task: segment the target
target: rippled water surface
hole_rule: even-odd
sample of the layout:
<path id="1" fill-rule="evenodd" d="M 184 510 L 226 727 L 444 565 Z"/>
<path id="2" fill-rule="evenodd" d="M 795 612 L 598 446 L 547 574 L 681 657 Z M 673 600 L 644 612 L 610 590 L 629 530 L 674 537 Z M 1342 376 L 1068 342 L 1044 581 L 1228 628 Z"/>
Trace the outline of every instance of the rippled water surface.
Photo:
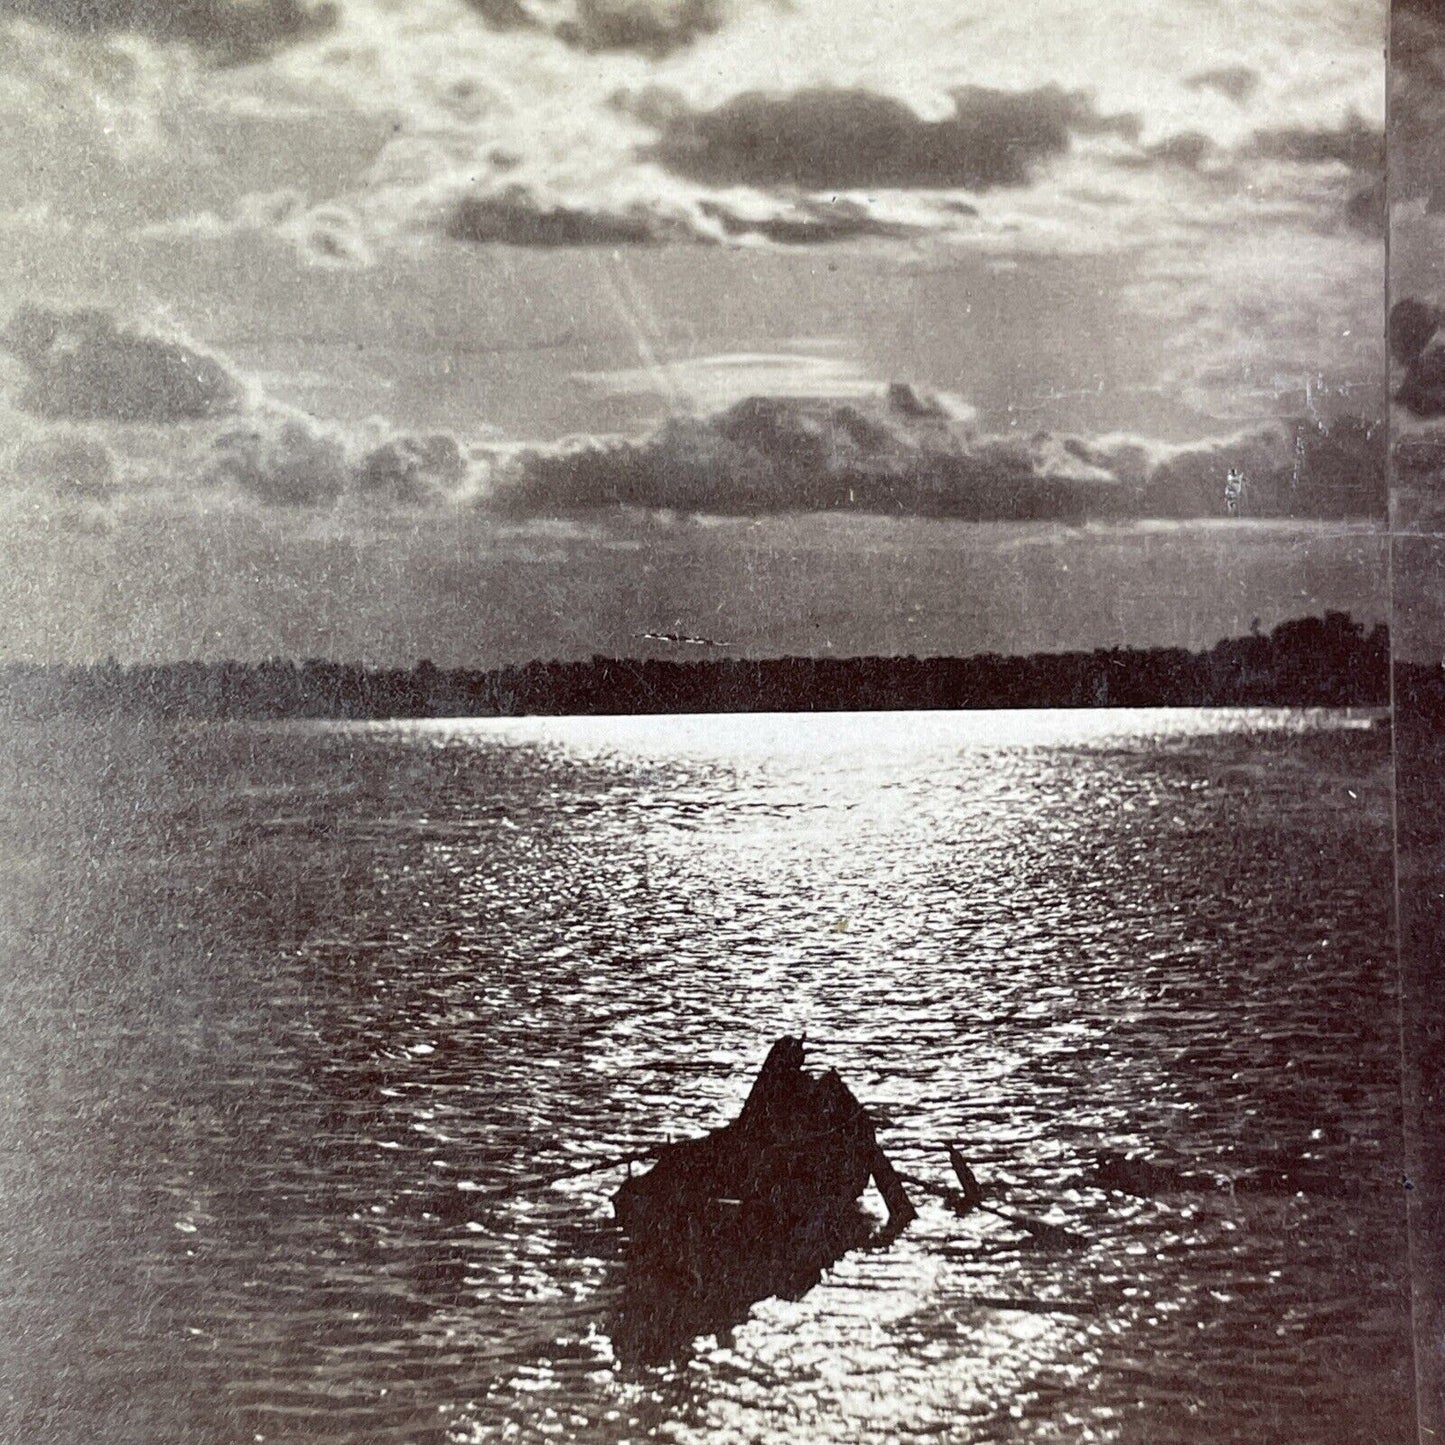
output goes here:
<path id="1" fill-rule="evenodd" d="M 1339 714 L 1106 712 L 141 727 L 76 725 L 14 734 L 0 783 L 3 1057 L 0 1061 L 0 1438 L 19 1441 L 862 1441 L 1402 1442 L 1413 1437 L 1400 1179 L 1388 737 L 1368 720 Z M 956 1217 L 933 1199 L 896 1243 L 846 1254 L 801 1300 L 760 1300 L 745 1320 L 657 1362 L 618 1348 L 619 1251 L 607 1204 L 617 1171 L 498 1198 L 496 1188 L 701 1131 L 733 1114 L 772 1038 L 806 1028 L 813 1062 L 834 1065 L 881 1119 L 884 1147 L 910 1175 L 949 1183 L 943 1141 L 958 1139 L 996 1203 L 1068 1225 L 1081 1242 L 1049 1249 L 996 1216 Z M 1240 1185 L 1133 1197 L 1096 1188 L 1095 1154 L 1130 1149 Z"/>

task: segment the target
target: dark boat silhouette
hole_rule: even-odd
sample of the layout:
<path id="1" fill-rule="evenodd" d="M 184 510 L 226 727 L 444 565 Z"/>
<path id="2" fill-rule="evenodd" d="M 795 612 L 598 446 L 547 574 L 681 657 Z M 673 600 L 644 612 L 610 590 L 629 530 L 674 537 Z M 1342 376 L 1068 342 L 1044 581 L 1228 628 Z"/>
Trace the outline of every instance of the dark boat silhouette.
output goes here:
<path id="1" fill-rule="evenodd" d="M 737 1119 L 706 1136 L 664 1147 L 650 1171 L 626 1180 L 613 1199 L 615 1214 L 626 1238 L 624 1275 L 613 1335 L 618 1354 L 646 1359 L 674 1356 L 699 1335 L 724 1331 L 745 1319 L 753 1303 L 772 1296 L 798 1298 L 817 1283 L 823 1271 L 850 1249 L 890 1240 L 916 1216 L 903 1183 L 877 1142 L 873 1120 L 836 1073 L 807 1074 L 802 1041 L 787 1036 L 773 1045 Z M 888 1223 L 880 1232 L 858 1203 L 871 1178 L 877 1184 L 888 1208 Z"/>

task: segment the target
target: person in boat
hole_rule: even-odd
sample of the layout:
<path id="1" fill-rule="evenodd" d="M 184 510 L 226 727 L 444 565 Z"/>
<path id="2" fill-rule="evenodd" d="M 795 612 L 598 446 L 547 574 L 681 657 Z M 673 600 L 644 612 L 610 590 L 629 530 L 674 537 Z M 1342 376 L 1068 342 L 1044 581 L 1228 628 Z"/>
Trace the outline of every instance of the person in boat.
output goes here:
<path id="1" fill-rule="evenodd" d="M 900 1229 L 917 1215 L 900 1178 L 878 1144 L 873 1120 L 833 1069 L 815 1077 L 804 1071 L 804 1042 L 786 1036 L 774 1043 L 737 1119 L 709 1135 L 665 1148 L 648 1174 L 626 1180 L 613 1201 L 617 1218 L 634 1241 L 723 1220 L 745 1225 L 754 1232 L 790 1232 L 855 1203 L 872 1177 L 884 1197 L 891 1229 Z"/>

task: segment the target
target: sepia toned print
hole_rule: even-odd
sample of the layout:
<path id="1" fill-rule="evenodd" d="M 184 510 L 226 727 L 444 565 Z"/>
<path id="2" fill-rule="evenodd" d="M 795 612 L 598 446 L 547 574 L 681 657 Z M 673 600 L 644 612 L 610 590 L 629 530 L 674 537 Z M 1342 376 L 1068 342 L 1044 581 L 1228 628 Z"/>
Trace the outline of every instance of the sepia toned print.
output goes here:
<path id="1" fill-rule="evenodd" d="M 1423 170 L 1385 173 L 1387 11 L 1374 2 L 1019 6 L 838 0 L 209 0 L 196 4 L 0 0 L 0 723 L 0 1190 L 0 1438 L 39 1442 L 856 1441 L 1407 1442 L 1418 1430 L 1405 1173 L 1420 1157 L 1420 1107 L 1402 1110 L 1392 655 L 1391 530 L 1429 515 L 1405 456 L 1428 453 L 1436 296 L 1424 279 L 1387 314 L 1385 237 L 1410 224 Z M 1433 65 L 1428 11 L 1395 17 L 1397 94 Z"/>

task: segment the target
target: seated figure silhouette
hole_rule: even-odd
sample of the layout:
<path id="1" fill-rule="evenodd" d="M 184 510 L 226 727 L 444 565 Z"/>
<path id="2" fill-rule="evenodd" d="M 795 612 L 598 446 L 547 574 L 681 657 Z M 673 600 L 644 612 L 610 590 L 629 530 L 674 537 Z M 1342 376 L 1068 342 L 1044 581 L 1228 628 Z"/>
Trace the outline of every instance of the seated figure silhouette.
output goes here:
<path id="1" fill-rule="evenodd" d="M 871 1118 L 834 1070 L 815 1077 L 803 1071 L 803 1042 L 786 1036 L 773 1045 L 737 1119 L 708 1135 L 664 1148 L 651 1171 L 624 1182 L 613 1201 L 626 1240 L 622 1293 L 614 1322 L 613 1340 L 620 1356 L 645 1359 L 676 1356 L 699 1335 L 722 1332 L 745 1319 L 753 1303 L 771 1296 L 800 1298 L 843 1253 L 878 1237 L 858 1202 L 871 1177 L 878 1184 L 890 1214 L 883 1237 L 890 1238 L 916 1216 L 903 1184 L 879 1146 Z"/>

